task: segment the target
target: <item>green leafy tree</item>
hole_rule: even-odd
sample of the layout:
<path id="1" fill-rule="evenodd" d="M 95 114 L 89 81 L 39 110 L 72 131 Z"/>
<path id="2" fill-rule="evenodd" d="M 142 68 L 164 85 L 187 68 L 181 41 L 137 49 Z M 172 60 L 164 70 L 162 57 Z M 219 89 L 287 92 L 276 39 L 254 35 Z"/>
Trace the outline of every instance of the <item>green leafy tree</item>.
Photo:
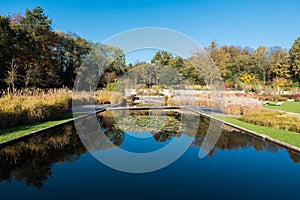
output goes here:
<path id="1" fill-rule="evenodd" d="M 111 72 L 112 69 L 115 73 L 119 73 L 125 69 L 124 62 L 124 54 L 122 50 L 118 48 L 110 46 L 100 44 L 96 44 L 96 45 L 91 52 L 84 61 L 81 66 L 77 73 L 80 75 L 75 84 L 77 90 L 85 90 L 89 89 L 90 91 L 94 91 L 103 80 L 107 80 L 105 74 L 107 72 Z M 100 79 L 100 82 L 96 82 L 99 81 Z"/>
<path id="2" fill-rule="evenodd" d="M 171 54 L 166 51 L 158 51 L 154 56 L 151 61 L 151 63 L 152 63 L 163 66 L 166 65 L 168 65 L 171 59 L 172 58 L 173 58 Z"/>
<path id="3" fill-rule="evenodd" d="M 161 75 L 160 73 L 159 83 L 166 86 L 170 86 L 179 84 L 180 78 L 180 74 L 172 68 L 170 67 L 165 67 L 162 71 Z"/>

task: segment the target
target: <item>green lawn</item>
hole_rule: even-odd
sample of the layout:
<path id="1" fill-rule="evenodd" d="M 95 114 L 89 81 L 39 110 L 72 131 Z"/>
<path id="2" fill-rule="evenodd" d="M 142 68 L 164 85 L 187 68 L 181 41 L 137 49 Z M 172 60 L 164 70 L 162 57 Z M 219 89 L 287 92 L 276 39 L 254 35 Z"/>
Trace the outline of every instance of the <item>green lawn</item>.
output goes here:
<path id="1" fill-rule="evenodd" d="M 233 124 L 261 134 L 266 135 L 272 137 L 272 138 L 291 145 L 300 148 L 300 134 L 298 133 L 284 130 L 272 128 L 261 126 L 251 124 L 244 122 L 241 121 L 234 117 L 226 116 L 226 117 L 214 115 L 214 117 L 221 119 Z"/>
<path id="2" fill-rule="evenodd" d="M 278 110 L 289 112 L 298 113 L 300 114 L 300 102 L 282 102 L 284 103 L 280 106 L 272 106 L 274 105 L 263 106 L 266 108 Z"/>
<path id="3" fill-rule="evenodd" d="M 36 131 L 55 125 L 65 122 L 66 122 L 73 119 L 73 115 L 72 112 L 68 112 L 59 120 L 49 121 L 37 124 L 31 125 L 23 125 L 12 127 L 7 128 L 3 129 L 0 130 L 0 143 L 3 142 L 11 140 L 30 133 Z"/>

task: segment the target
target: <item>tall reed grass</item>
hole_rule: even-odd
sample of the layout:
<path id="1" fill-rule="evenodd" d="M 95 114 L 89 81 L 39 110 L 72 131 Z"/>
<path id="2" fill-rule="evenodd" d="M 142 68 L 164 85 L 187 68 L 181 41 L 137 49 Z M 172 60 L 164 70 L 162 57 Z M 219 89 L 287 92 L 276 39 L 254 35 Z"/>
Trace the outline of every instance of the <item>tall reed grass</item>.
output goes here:
<path id="1" fill-rule="evenodd" d="M 109 103 L 116 104 L 121 103 L 125 100 L 120 93 L 107 91 L 96 92 L 91 95 L 87 93 L 77 93 L 73 95 L 72 91 L 67 89 L 59 89 L 43 90 L 37 89 L 31 90 L 27 89 L 23 89 L 13 94 L 4 94 L 0 99 L 0 129 L 20 125 L 28 125 L 62 118 L 65 113 L 71 111 L 71 107 L 72 99 L 80 102 L 80 105 L 93 103 L 98 104 L 104 104 Z"/>
<path id="2" fill-rule="evenodd" d="M 257 99 L 246 97 L 238 97 L 234 96 L 230 97 L 225 97 L 214 98 L 212 99 L 208 96 L 200 96 L 202 97 L 194 96 L 176 96 L 174 97 L 167 98 L 164 100 L 168 103 L 166 104 L 173 106 L 173 105 L 177 106 L 182 105 L 192 105 L 210 107 L 216 107 L 221 109 L 224 113 L 229 114 L 236 115 L 240 115 L 256 113 L 260 112 L 262 109 L 262 103 Z"/>
<path id="3" fill-rule="evenodd" d="M 14 94 L 4 94 L 0 99 L 0 128 L 4 128 L 19 125 L 24 125 L 33 124 L 46 121 L 58 119 L 62 117 L 65 113 L 69 111 L 71 103 L 71 92 L 66 89 L 51 90 L 45 91 L 37 89 L 33 91 L 27 90 L 21 90 Z"/>

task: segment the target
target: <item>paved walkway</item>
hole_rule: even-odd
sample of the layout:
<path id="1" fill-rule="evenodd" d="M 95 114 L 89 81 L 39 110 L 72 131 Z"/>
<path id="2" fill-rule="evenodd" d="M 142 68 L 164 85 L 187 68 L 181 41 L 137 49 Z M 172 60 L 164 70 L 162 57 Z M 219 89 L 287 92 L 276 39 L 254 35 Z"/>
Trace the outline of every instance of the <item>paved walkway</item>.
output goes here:
<path id="1" fill-rule="evenodd" d="M 108 108 L 117 106 L 118 105 L 104 104 L 102 105 L 81 105 L 72 107 L 72 111 L 74 112 L 83 113 L 90 113 L 92 112 L 104 110 Z"/>
<path id="2" fill-rule="evenodd" d="M 225 113 L 223 113 L 219 108 L 209 107 L 199 106 L 189 105 L 185 105 L 187 106 L 182 106 L 191 110 L 192 110 L 205 113 L 208 114 L 220 114 L 225 115 Z"/>

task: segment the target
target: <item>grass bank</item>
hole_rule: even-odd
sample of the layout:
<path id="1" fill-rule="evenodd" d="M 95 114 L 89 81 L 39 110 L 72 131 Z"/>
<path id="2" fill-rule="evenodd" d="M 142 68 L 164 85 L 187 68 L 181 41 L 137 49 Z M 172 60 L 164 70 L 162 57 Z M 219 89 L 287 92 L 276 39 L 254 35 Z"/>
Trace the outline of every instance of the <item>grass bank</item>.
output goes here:
<path id="1" fill-rule="evenodd" d="M 218 118 L 230 123 L 249 130 L 268 136 L 272 138 L 281 142 L 289 144 L 296 147 L 300 148 L 300 134 L 295 132 L 268 127 L 256 125 L 244 122 L 235 117 L 227 116 L 226 117 L 222 116 L 214 115 L 214 117 Z"/>
<path id="2" fill-rule="evenodd" d="M 73 120 L 73 116 L 72 112 L 68 112 L 63 115 L 61 119 L 44 122 L 38 124 L 28 125 L 22 125 L 11 127 L 10 127 L 3 129 L 0 130 L 0 143 L 4 142 L 23 136 L 31 133 L 37 131 L 56 125 L 72 120 Z"/>

